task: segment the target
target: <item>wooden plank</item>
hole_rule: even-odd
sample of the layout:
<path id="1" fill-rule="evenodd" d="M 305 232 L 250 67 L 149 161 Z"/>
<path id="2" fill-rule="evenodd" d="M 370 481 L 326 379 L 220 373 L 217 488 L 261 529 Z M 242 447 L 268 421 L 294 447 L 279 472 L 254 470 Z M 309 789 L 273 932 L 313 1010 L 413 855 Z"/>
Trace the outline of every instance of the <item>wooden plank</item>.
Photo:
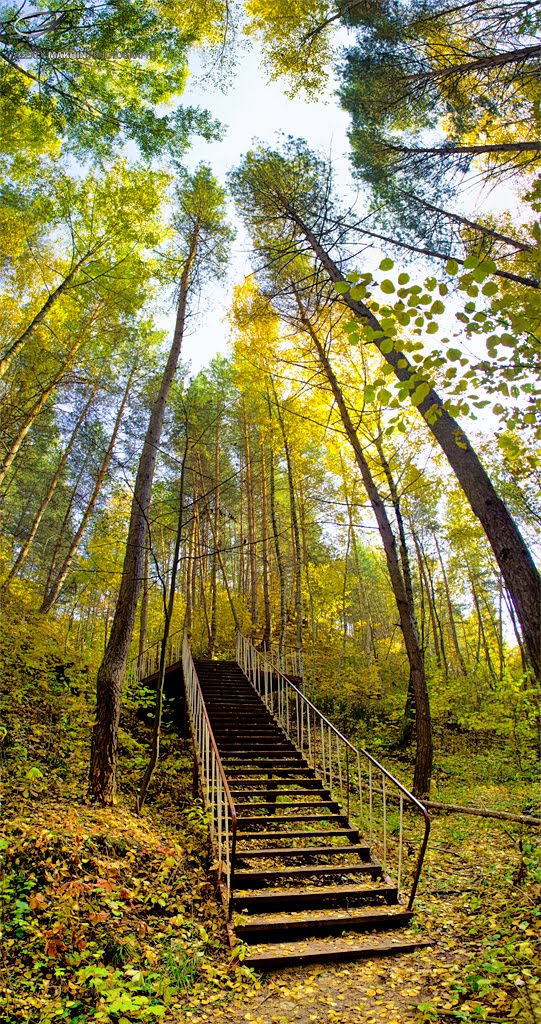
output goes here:
<path id="1" fill-rule="evenodd" d="M 235 886 L 240 888 L 240 883 L 247 883 L 254 884 L 259 881 L 263 884 L 279 878 L 301 878 L 314 876 L 323 877 L 361 873 L 375 878 L 381 876 L 381 867 L 365 861 L 355 865 L 339 864 L 330 865 L 324 864 L 307 865 L 265 869 L 259 871 L 255 870 L 239 869 L 235 871 Z"/>
<path id="2" fill-rule="evenodd" d="M 357 844 L 354 845 L 310 847 L 310 846 L 286 848 L 277 847 L 264 849 L 248 850 L 240 849 L 237 845 L 237 856 L 242 859 L 265 858 L 282 857 L 280 858 L 296 857 L 306 855 L 322 855 L 329 856 L 339 854 L 343 855 L 355 853 L 361 855 L 369 856 L 370 850 L 368 844 Z"/>
<path id="3" fill-rule="evenodd" d="M 288 932 L 302 932 L 305 936 L 325 932 L 329 935 L 333 932 L 355 931 L 359 929 L 380 931 L 396 928 L 404 928 L 412 920 L 413 912 L 407 910 L 395 911 L 385 908 L 371 906 L 347 910 L 334 910 L 331 914 L 305 913 L 301 916 L 290 913 L 265 915 L 259 914 L 251 920 L 235 926 L 235 930 L 239 938 L 248 940 L 255 935 L 267 935 L 270 940 L 273 934 Z"/>
<path id="4" fill-rule="evenodd" d="M 357 940 L 338 939 L 282 944 L 276 944 L 263 951 L 248 954 L 242 962 L 255 970 L 266 971 L 317 962 L 340 962 L 400 955 L 433 946 L 434 942 L 429 939 L 413 939 L 395 940 L 389 939 L 372 944 Z"/>

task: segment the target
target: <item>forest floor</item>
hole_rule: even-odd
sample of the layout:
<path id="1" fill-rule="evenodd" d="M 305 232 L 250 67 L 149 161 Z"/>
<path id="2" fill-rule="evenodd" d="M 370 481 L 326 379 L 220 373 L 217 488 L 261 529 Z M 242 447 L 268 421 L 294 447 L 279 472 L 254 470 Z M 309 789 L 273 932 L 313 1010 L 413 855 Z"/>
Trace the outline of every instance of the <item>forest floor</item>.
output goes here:
<path id="1" fill-rule="evenodd" d="M 228 950 L 222 913 L 211 877 L 204 816 L 199 804 L 191 799 L 191 758 L 188 744 L 172 732 L 165 734 L 163 758 L 153 780 L 149 803 L 141 818 L 133 814 L 133 793 L 144 766 L 146 729 L 137 702 L 128 696 L 121 734 L 121 796 L 115 809 L 93 808 L 84 799 L 91 702 L 84 676 L 69 677 L 37 656 L 29 673 L 10 658 L 3 663 L 5 725 L 2 733 L 5 786 L 2 893 L 5 954 L 1 986 L 1 1024 L 36 1024 L 153 1021 L 230 1024 L 320 1024 L 440 1022 L 541 1024 L 539 943 L 541 870 L 536 833 L 524 826 L 482 818 L 434 815 L 431 840 L 417 903 L 414 931 L 433 938 L 435 946 L 401 957 L 289 969 L 260 978 Z M 501 755 L 483 750 L 476 754 L 437 754 L 436 798 L 506 809 L 535 810 L 536 785 L 515 782 Z"/>

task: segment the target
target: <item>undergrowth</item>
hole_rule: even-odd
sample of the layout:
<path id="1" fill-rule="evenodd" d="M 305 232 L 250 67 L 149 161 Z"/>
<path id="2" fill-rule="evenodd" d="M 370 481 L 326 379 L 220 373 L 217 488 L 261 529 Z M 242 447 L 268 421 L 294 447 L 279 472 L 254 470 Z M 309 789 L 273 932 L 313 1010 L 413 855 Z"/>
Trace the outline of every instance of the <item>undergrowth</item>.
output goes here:
<path id="1" fill-rule="evenodd" d="M 85 799 L 94 690 L 87 667 L 73 651 L 65 650 L 59 627 L 22 616 L 5 631 L 0 648 L 2 687 L 2 763 L 5 786 L 4 827 L 1 843 L 3 864 L 1 891 L 4 957 L 1 986 L 2 1024 L 51 1024 L 58 1021 L 127 1023 L 132 1021 L 179 1020 L 202 1003 L 220 1005 L 235 993 L 259 985 L 252 972 L 229 954 L 221 908 L 209 870 L 206 820 L 200 802 L 192 799 L 192 755 L 189 743 L 171 731 L 164 730 L 163 752 L 143 818 L 133 814 L 133 797 L 147 758 L 148 727 L 144 695 L 131 694 L 125 706 L 120 735 L 120 793 L 114 810 L 91 806 Z"/>
<path id="2" fill-rule="evenodd" d="M 152 694 L 132 691 L 126 694 L 120 736 L 120 794 L 114 810 L 89 805 L 85 795 L 93 701 L 93 671 L 64 641 L 61 624 L 46 623 L 23 614 L 13 617 L 0 645 L 3 724 L 0 734 L 5 787 L 2 898 L 4 960 L 2 975 L 3 1024 L 55 1024 L 59 1022 L 127 1024 L 136 1021 L 292 1022 L 394 1021 L 541 1024 L 539 950 L 541 926 L 541 865 L 537 832 L 522 825 L 453 815 L 434 815 L 430 845 L 419 891 L 413 931 L 431 935 L 437 945 L 396 962 L 374 961 L 313 971 L 309 985 L 307 969 L 294 971 L 285 986 L 279 975 L 262 982 L 229 953 L 222 912 L 211 876 L 205 815 L 192 796 L 192 754 L 189 744 L 170 727 L 164 730 L 162 755 L 142 818 L 132 812 L 134 797 L 147 758 L 148 718 Z M 439 747 L 435 758 L 434 799 L 539 814 L 539 792 L 532 760 L 522 777 L 500 747 L 467 751 L 467 736 L 462 749 Z M 411 766 L 404 755 L 385 763 L 407 782 Z"/>

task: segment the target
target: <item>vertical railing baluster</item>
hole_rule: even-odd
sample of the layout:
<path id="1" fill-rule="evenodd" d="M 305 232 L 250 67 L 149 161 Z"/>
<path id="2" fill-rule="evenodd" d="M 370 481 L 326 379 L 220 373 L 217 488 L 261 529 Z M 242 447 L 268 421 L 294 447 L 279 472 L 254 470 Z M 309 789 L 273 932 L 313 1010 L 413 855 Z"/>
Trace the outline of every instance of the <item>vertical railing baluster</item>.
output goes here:
<path id="1" fill-rule="evenodd" d="M 327 726 L 328 746 L 328 751 L 329 757 L 328 761 L 329 765 L 329 788 L 332 796 L 333 786 L 332 756 L 332 737 L 331 733 L 330 726 Z"/>
<path id="2" fill-rule="evenodd" d="M 373 798 L 372 775 L 372 764 L 373 763 L 369 762 L 369 779 L 368 783 L 369 789 L 369 841 L 372 845 L 372 836 L 373 814 Z"/>
<path id="3" fill-rule="evenodd" d="M 336 742 L 338 765 L 338 773 L 340 796 L 340 798 L 343 802 L 343 798 L 344 794 L 343 791 L 342 770 L 340 750 L 340 741 L 338 735 L 336 735 Z"/>
<path id="4" fill-rule="evenodd" d="M 400 897 L 402 866 L 403 846 L 403 795 L 401 791 L 399 801 L 399 843 L 398 860 L 397 883 L 398 894 Z"/>
<path id="5" fill-rule="evenodd" d="M 383 816 L 383 869 L 386 873 L 387 865 L 387 814 L 386 791 L 386 781 L 383 772 L 381 775 L 382 794 Z"/>

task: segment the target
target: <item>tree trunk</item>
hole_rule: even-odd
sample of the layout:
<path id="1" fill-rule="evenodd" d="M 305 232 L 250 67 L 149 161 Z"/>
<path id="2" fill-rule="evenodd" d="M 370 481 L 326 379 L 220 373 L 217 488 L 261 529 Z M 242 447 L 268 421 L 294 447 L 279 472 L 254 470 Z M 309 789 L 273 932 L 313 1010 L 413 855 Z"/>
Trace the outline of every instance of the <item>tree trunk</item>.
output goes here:
<path id="1" fill-rule="evenodd" d="M 95 482 L 91 496 L 60 570 L 44 597 L 40 610 L 41 614 L 47 614 L 55 604 L 79 546 L 89 520 L 99 496 L 109 465 L 114 449 L 136 369 L 135 363 L 128 376 L 126 386 L 116 418 L 111 438 Z"/>
<path id="2" fill-rule="evenodd" d="M 485 470 L 460 426 L 448 412 L 436 391 L 432 388 L 417 408 L 444 452 L 476 517 L 480 520 L 503 576 L 520 624 L 529 658 L 535 676 L 541 680 L 541 579 L 528 549 L 517 526 L 504 503 L 497 494 Z M 399 380 L 403 382 L 417 381 L 416 371 L 403 352 L 392 348 L 390 352 L 381 352 L 381 346 L 385 335 L 378 320 L 366 305 L 347 294 L 340 298 L 359 319 L 382 334 L 373 341 L 384 358 L 392 367 Z M 293 210 L 287 208 L 286 213 L 303 234 L 332 281 L 349 283 L 315 236 Z"/>
<path id="3" fill-rule="evenodd" d="M 413 80 L 423 84 L 433 81 L 440 82 L 450 77 L 459 76 L 465 76 L 475 71 L 481 71 L 512 64 L 522 64 L 526 61 L 541 58 L 541 45 L 534 44 L 526 47 L 505 51 L 488 56 L 476 58 L 456 65 L 450 65 L 437 69 L 411 76 Z"/>
<path id="4" fill-rule="evenodd" d="M 410 516 L 410 528 L 413 539 L 416 552 L 420 580 L 422 589 L 426 595 L 434 645 L 434 650 L 436 667 L 441 670 L 443 666 L 438 633 L 438 627 L 431 583 L 428 579 L 424 562 L 422 549 Z M 444 675 L 447 676 L 446 670 Z"/>
<path id="5" fill-rule="evenodd" d="M 296 643 L 299 675 L 303 678 L 303 662 L 302 658 L 303 638 L 303 611 L 302 588 L 302 554 L 296 496 L 294 482 L 294 473 L 290 447 L 285 426 L 282 409 L 279 403 L 275 389 L 272 382 L 273 395 L 284 446 L 286 461 L 290 506 L 290 511 L 293 540 L 295 595 L 296 629 Z"/>
<path id="6" fill-rule="evenodd" d="M 62 455 L 47 491 L 33 520 L 30 530 L 2 587 L 8 586 L 12 579 L 17 575 L 31 548 L 41 521 L 53 497 L 74 445 L 80 429 L 99 388 L 99 385 L 95 385 L 77 420 L 67 445 Z"/>
<path id="7" fill-rule="evenodd" d="M 533 246 L 520 240 L 501 233 L 478 222 L 470 220 L 460 215 L 435 206 L 422 197 L 406 192 L 402 192 L 405 196 L 416 204 L 434 213 L 443 215 L 446 218 L 486 236 L 493 240 L 500 241 L 520 251 L 528 253 L 533 252 Z"/>
<path id="8" fill-rule="evenodd" d="M 165 619 L 160 654 L 159 677 L 157 687 L 150 759 L 142 781 L 136 801 L 136 812 L 140 814 L 145 800 L 151 778 L 159 759 L 161 726 L 163 714 L 163 698 L 166 670 L 167 645 L 174 608 L 176 593 L 176 582 L 183 531 L 184 491 L 186 466 L 189 443 L 188 428 L 186 423 L 186 438 L 181 470 L 178 519 L 171 573 L 169 594 L 167 600 L 164 592 L 164 605 Z"/>
<path id="9" fill-rule="evenodd" d="M 271 518 L 277 569 L 279 578 L 280 600 L 280 629 L 278 651 L 278 667 L 283 671 L 285 667 L 285 650 L 287 626 L 287 604 L 286 579 L 279 532 L 276 507 L 276 491 L 275 464 L 273 442 L 271 436 L 270 445 L 270 496 Z M 269 408 L 269 417 L 271 414 L 270 396 L 267 392 L 267 400 Z"/>
<path id="10" fill-rule="evenodd" d="M 405 588 L 414 621 L 417 623 L 415 608 L 411 567 L 399 494 L 392 472 L 384 451 L 380 434 L 374 440 L 387 482 L 394 511 L 399 535 L 400 558 Z M 398 744 L 402 747 L 410 746 L 413 736 L 415 717 L 415 691 L 413 675 L 410 671 L 402 724 Z M 423 654 L 423 664 L 424 662 L 424 652 L 421 642 L 418 643 Z"/>
<path id="11" fill-rule="evenodd" d="M 0 360 L 0 379 L 7 372 L 14 358 L 31 336 L 38 325 L 43 322 L 48 312 L 64 292 L 68 290 L 79 270 L 91 257 L 95 253 L 95 249 L 89 251 L 74 265 L 69 273 L 51 294 L 30 323 L 5 351 Z"/>
<path id="12" fill-rule="evenodd" d="M 457 634 L 448 578 L 436 533 L 432 533 L 441 569 L 448 612 L 451 635 L 459 663 L 460 673 L 463 677 L 467 675 L 467 670 L 460 647 Z"/>
<path id="13" fill-rule="evenodd" d="M 174 337 L 158 395 L 152 409 L 136 477 L 122 576 L 110 636 L 98 674 L 96 718 L 92 736 L 89 789 L 92 798 L 108 805 L 114 803 L 118 739 L 118 727 L 120 716 L 122 684 L 131 640 L 143 573 L 144 550 L 153 477 L 163 424 L 167 399 L 178 363 L 183 338 L 191 273 L 198 246 L 198 228 L 197 223 L 191 238 L 189 252 L 181 278 Z"/>
<path id="14" fill-rule="evenodd" d="M 254 493 L 249 432 L 244 399 L 243 401 L 243 421 L 246 464 L 246 494 L 248 521 L 249 568 L 250 576 L 250 602 L 252 626 L 252 633 L 257 629 L 258 608 L 257 591 L 257 559 L 255 527 Z"/>
<path id="15" fill-rule="evenodd" d="M 345 431 L 354 453 L 370 503 L 374 513 L 384 548 L 390 579 L 399 615 L 400 624 L 407 653 L 415 696 L 416 710 L 416 755 L 413 786 L 413 792 L 417 797 L 429 795 L 432 766 L 432 733 L 428 694 L 423 657 L 418 638 L 416 621 L 409 600 L 396 549 L 396 541 L 382 500 L 371 473 L 341 390 L 324 348 L 300 305 L 301 316 L 305 329 L 311 338 L 321 365 L 329 382 Z"/>
<path id="16" fill-rule="evenodd" d="M 211 564 L 211 604 L 210 633 L 207 657 L 211 660 L 214 656 L 217 634 L 217 587 L 218 553 L 220 542 L 219 518 L 220 512 L 220 498 L 219 431 L 219 423 L 217 429 L 215 447 L 215 469 L 214 492 L 214 523 L 212 523 L 211 512 L 209 508 L 209 523 L 213 537 L 213 546 Z"/>
<path id="17" fill-rule="evenodd" d="M 528 152 L 537 153 L 541 151 L 541 142 L 526 142 L 502 143 L 475 145 L 467 145 L 453 144 L 448 146 L 424 147 L 411 147 L 395 145 L 384 145 L 385 150 L 413 156 L 420 155 L 435 155 L 443 158 L 459 154 L 466 154 L 477 155 L 507 153 L 524 153 Z"/>
<path id="18" fill-rule="evenodd" d="M 261 500 L 262 504 L 261 511 L 262 541 L 262 569 L 265 624 L 263 638 L 263 645 L 266 650 L 270 646 L 272 631 L 270 592 L 270 574 L 268 544 L 268 522 L 267 477 L 265 446 L 261 440 L 260 450 L 261 466 Z"/>
<path id="19" fill-rule="evenodd" d="M 140 624 L 138 648 L 138 673 L 140 678 L 142 677 L 143 665 L 143 657 L 146 645 L 148 618 L 149 590 L 150 554 L 150 538 L 148 537 L 145 547 L 144 568 L 140 614 Z"/>

